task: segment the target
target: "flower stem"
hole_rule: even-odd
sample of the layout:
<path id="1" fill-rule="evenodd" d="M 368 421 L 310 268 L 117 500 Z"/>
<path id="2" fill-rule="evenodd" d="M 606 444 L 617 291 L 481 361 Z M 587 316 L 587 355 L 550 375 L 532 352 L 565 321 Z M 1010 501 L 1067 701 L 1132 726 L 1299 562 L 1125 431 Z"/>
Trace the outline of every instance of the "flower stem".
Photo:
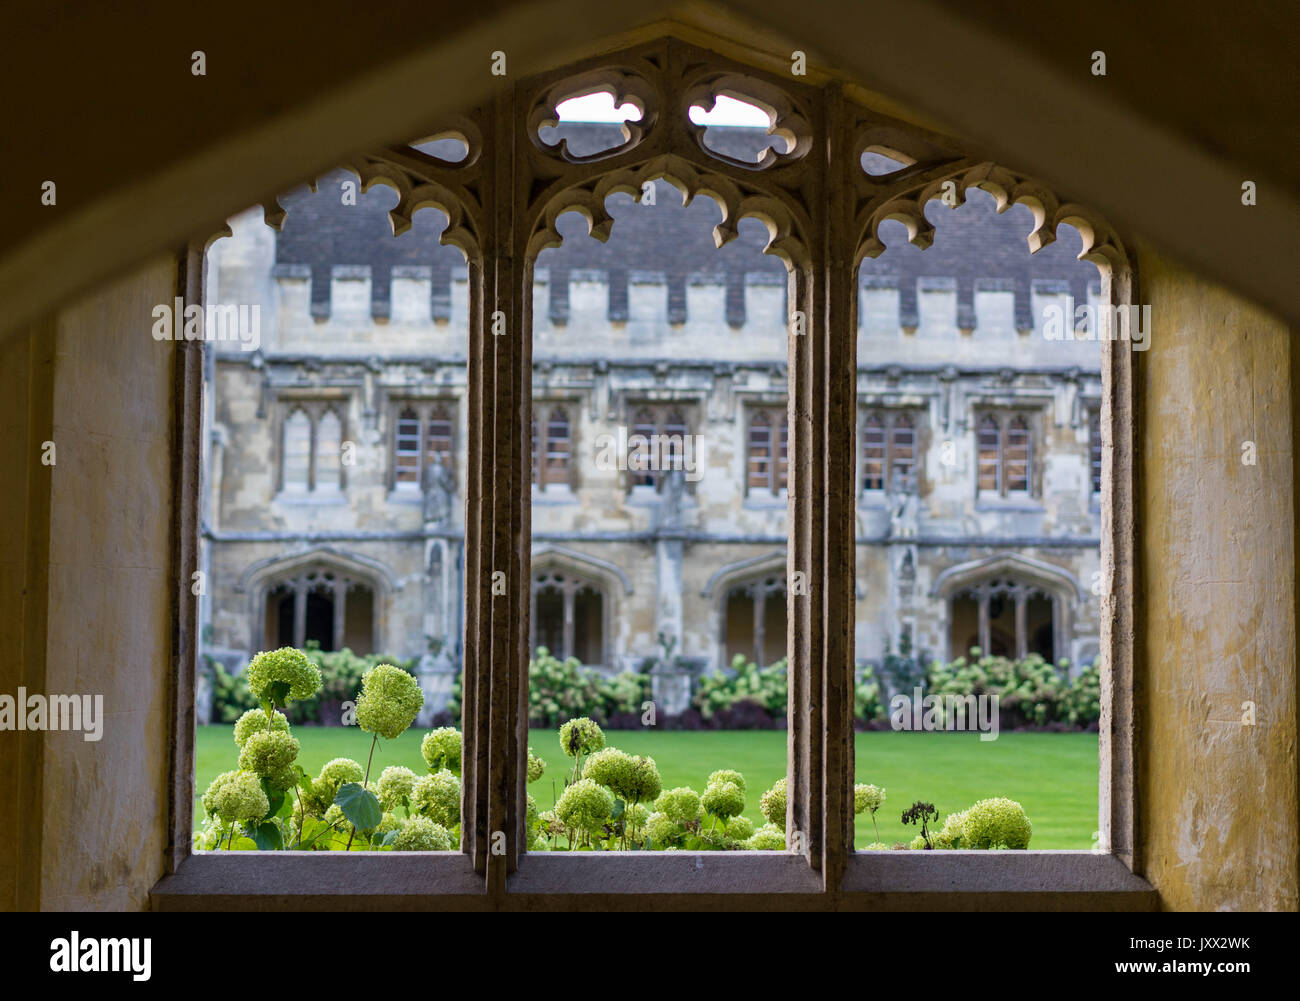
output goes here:
<path id="1" fill-rule="evenodd" d="M 366 772 L 363 781 L 363 790 L 367 788 L 368 778 L 378 737 L 377 731 L 373 736 L 370 752 L 368 759 Z M 356 833 L 356 828 L 354 823 L 345 851 L 349 851 Z"/>

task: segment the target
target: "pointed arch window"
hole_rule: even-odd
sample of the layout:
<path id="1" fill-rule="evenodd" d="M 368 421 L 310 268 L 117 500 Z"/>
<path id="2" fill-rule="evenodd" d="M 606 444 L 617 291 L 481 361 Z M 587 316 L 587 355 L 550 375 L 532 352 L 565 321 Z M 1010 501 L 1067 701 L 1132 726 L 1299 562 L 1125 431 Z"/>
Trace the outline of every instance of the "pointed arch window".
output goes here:
<path id="1" fill-rule="evenodd" d="M 280 474 L 280 492 L 290 497 L 319 493 L 337 493 L 346 485 L 342 462 L 342 449 L 345 436 L 344 423 L 344 407 L 337 402 L 321 400 L 291 400 L 284 403 L 287 412 L 281 423 Z"/>
<path id="2" fill-rule="evenodd" d="M 439 462 L 455 477 L 456 409 L 454 401 L 440 400 L 402 400 L 396 402 L 393 420 L 392 473 L 392 485 L 395 490 L 406 492 L 419 492 L 424 484 L 424 472 L 430 463 Z"/>
<path id="3" fill-rule="evenodd" d="M 663 472 L 686 467 L 688 460 L 692 462 L 699 458 L 693 452 L 688 456 L 689 421 L 685 407 L 679 405 L 664 405 L 642 404 L 635 409 L 628 435 L 629 444 L 627 460 L 629 489 L 640 486 L 661 489 L 664 481 Z M 631 442 L 639 437 L 645 440 L 643 447 L 633 448 Z M 692 483 L 688 480 L 687 488 L 692 489 Z"/>
<path id="4" fill-rule="evenodd" d="M 1032 417 L 1024 413 L 985 413 L 978 419 L 976 432 L 977 466 L 977 488 L 980 496 L 1031 496 L 1036 495 L 1034 465 L 1035 435 Z"/>
<path id="5" fill-rule="evenodd" d="M 862 490 L 867 491 L 891 491 L 910 492 L 916 489 L 918 469 L 918 416 L 910 411 L 900 410 L 873 410 L 865 412 L 861 427 L 862 455 Z"/>
<path id="6" fill-rule="evenodd" d="M 572 483 L 572 432 L 568 408 L 560 404 L 539 403 L 534 408 L 532 431 L 533 482 L 538 489 L 544 491 L 549 487 L 570 487 Z"/>
<path id="7" fill-rule="evenodd" d="M 747 469 L 746 484 L 747 492 L 769 492 L 775 495 L 787 488 L 788 456 L 788 436 L 787 415 L 784 407 L 752 407 L 750 413 L 747 434 Z"/>

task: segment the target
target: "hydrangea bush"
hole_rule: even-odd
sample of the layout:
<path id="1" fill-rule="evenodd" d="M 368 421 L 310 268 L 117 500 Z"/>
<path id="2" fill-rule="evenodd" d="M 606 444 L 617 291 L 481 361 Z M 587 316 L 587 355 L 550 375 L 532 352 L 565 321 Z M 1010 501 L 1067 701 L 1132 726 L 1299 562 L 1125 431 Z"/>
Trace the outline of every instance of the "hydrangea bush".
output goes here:
<path id="1" fill-rule="evenodd" d="M 288 648 L 259 654 L 248 669 L 250 690 L 262 706 L 246 710 L 233 725 L 238 767 L 217 777 L 201 797 L 206 820 L 194 836 L 198 850 L 273 850 L 450 851 L 461 844 L 462 734 L 452 726 L 426 732 L 420 746 L 428 774 L 420 775 L 405 766 L 388 766 L 370 786 L 374 752 L 380 739 L 394 740 L 411 727 L 424 702 L 418 681 L 398 665 L 378 662 L 363 674 L 356 716 L 360 728 L 373 735 L 367 763 L 336 757 L 312 777 L 298 763 L 299 746 L 286 711 L 291 701 L 315 698 L 321 684 L 320 671 L 302 652 Z M 574 717 L 557 726 L 560 749 L 572 761 L 551 809 L 543 811 L 528 795 L 525 824 L 528 850 L 786 850 L 787 787 L 784 777 L 758 795 L 758 808 L 767 823 L 757 827 L 743 815 L 751 794 L 742 772 L 723 767 L 709 773 L 701 791 L 684 785 L 665 790 L 655 759 L 608 746 L 603 728 L 591 717 Z M 1033 828 L 1019 802 L 993 797 L 947 817 L 940 827 L 933 806 L 917 803 L 910 812 L 923 829 L 910 846 L 897 843 L 894 848 L 1027 848 Z M 885 801 L 887 791 L 873 784 L 854 785 L 854 813 L 875 815 Z M 543 778 L 548 764 L 528 746 L 526 779 L 532 784 Z M 878 830 L 871 850 L 883 849 Z"/>

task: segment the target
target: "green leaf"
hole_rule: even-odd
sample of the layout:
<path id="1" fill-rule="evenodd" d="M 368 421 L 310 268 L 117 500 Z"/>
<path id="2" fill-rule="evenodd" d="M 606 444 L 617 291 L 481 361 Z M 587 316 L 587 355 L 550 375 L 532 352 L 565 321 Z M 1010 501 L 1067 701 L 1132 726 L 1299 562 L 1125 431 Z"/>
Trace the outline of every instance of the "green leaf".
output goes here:
<path id="1" fill-rule="evenodd" d="M 274 707 L 282 707 L 286 705 L 289 692 L 291 687 L 289 682 L 279 681 L 269 683 L 265 690 L 265 695 Z"/>
<path id="2" fill-rule="evenodd" d="M 256 845 L 259 850 L 270 851 L 284 850 L 282 837 L 278 826 L 273 823 L 268 822 L 259 825 L 253 833 Z"/>
<path id="3" fill-rule="evenodd" d="M 623 815 L 625 808 L 625 804 L 622 799 L 615 797 L 613 809 L 611 813 L 611 819 L 616 820 Z"/>
<path id="4" fill-rule="evenodd" d="M 381 845 L 385 847 L 392 845 L 400 834 L 401 830 L 394 830 L 386 833 L 383 838 Z"/>
<path id="5" fill-rule="evenodd" d="M 270 786 L 266 777 L 261 777 L 260 784 L 267 797 L 269 806 L 266 816 L 269 817 L 280 815 L 285 801 L 285 790 L 274 789 Z"/>
<path id="6" fill-rule="evenodd" d="M 383 814 L 379 802 L 373 793 L 354 782 L 341 784 L 333 803 L 339 805 L 345 817 L 359 830 L 373 829 L 381 822 Z"/>

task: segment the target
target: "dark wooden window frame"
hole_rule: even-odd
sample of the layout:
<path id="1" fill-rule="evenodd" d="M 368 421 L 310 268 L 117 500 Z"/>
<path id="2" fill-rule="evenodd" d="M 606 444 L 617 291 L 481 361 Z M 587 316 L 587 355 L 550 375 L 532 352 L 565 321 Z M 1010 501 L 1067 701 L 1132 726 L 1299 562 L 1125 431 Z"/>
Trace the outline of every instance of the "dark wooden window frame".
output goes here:
<path id="1" fill-rule="evenodd" d="M 854 852 L 853 847 L 853 656 L 857 265 L 885 250 L 877 231 L 884 219 L 904 219 L 923 248 L 933 236 L 923 208 L 950 181 L 960 197 L 973 185 L 1034 206 L 1040 222 L 1028 242 L 1036 250 L 1066 221 L 1086 231 L 1084 257 L 1101 266 L 1104 302 L 1137 303 L 1135 271 L 1117 234 L 1105 221 L 1031 177 L 974 156 L 951 139 L 858 105 L 838 81 L 816 87 L 665 37 L 504 86 L 490 102 L 438 126 L 465 139 L 471 154 L 453 165 L 398 144 L 344 161 L 365 182 L 383 181 L 399 189 L 392 224 L 405 228 L 416 208 L 434 203 L 450 217 L 443 239 L 466 253 L 470 283 L 465 645 L 462 851 L 446 853 L 193 853 L 191 837 L 197 603 L 188 586 L 197 564 L 203 345 L 185 341 L 176 350 L 175 419 L 182 430 L 173 456 L 175 657 L 168 873 L 151 894 L 153 908 L 478 909 L 789 907 L 801 909 L 886 908 L 1154 909 L 1156 892 L 1137 875 L 1133 684 L 1136 587 L 1134 549 L 1135 356 L 1123 340 L 1102 344 L 1104 470 L 1102 504 L 1102 700 L 1099 840 L 1094 852 Z M 808 587 L 787 592 L 790 665 L 787 830 L 803 832 L 801 853 L 530 853 L 523 851 L 530 581 L 530 470 L 532 271 L 539 250 L 561 242 L 554 222 L 563 211 L 578 210 L 607 233 L 606 196 L 662 175 L 725 205 L 716 238 L 725 243 L 741 216 L 759 216 L 773 233 L 769 247 L 788 267 L 790 465 L 788 571 L 803 574 Z M 722 160 L 705 150 L 701 132 L 675 110 L 729 93 L 763 104 L 795 144 L 756 167 Z M 565 98 L 602 89 L 637 99 L 651 128 L 630 122 L 625 146 L 588 159 L 541 145 L 535 130 Z M 185 252 L 176 294 L 201 304 L 204 245 Z M 911 166 L 881 177 L 863 173 L 858 154 L 869 147 L 886 149 Z M 504 853 L 490 851 L 493 832 L 506 833 Z M 506 575 L 505 594 L 492 594 L 496 572 Z"/>

